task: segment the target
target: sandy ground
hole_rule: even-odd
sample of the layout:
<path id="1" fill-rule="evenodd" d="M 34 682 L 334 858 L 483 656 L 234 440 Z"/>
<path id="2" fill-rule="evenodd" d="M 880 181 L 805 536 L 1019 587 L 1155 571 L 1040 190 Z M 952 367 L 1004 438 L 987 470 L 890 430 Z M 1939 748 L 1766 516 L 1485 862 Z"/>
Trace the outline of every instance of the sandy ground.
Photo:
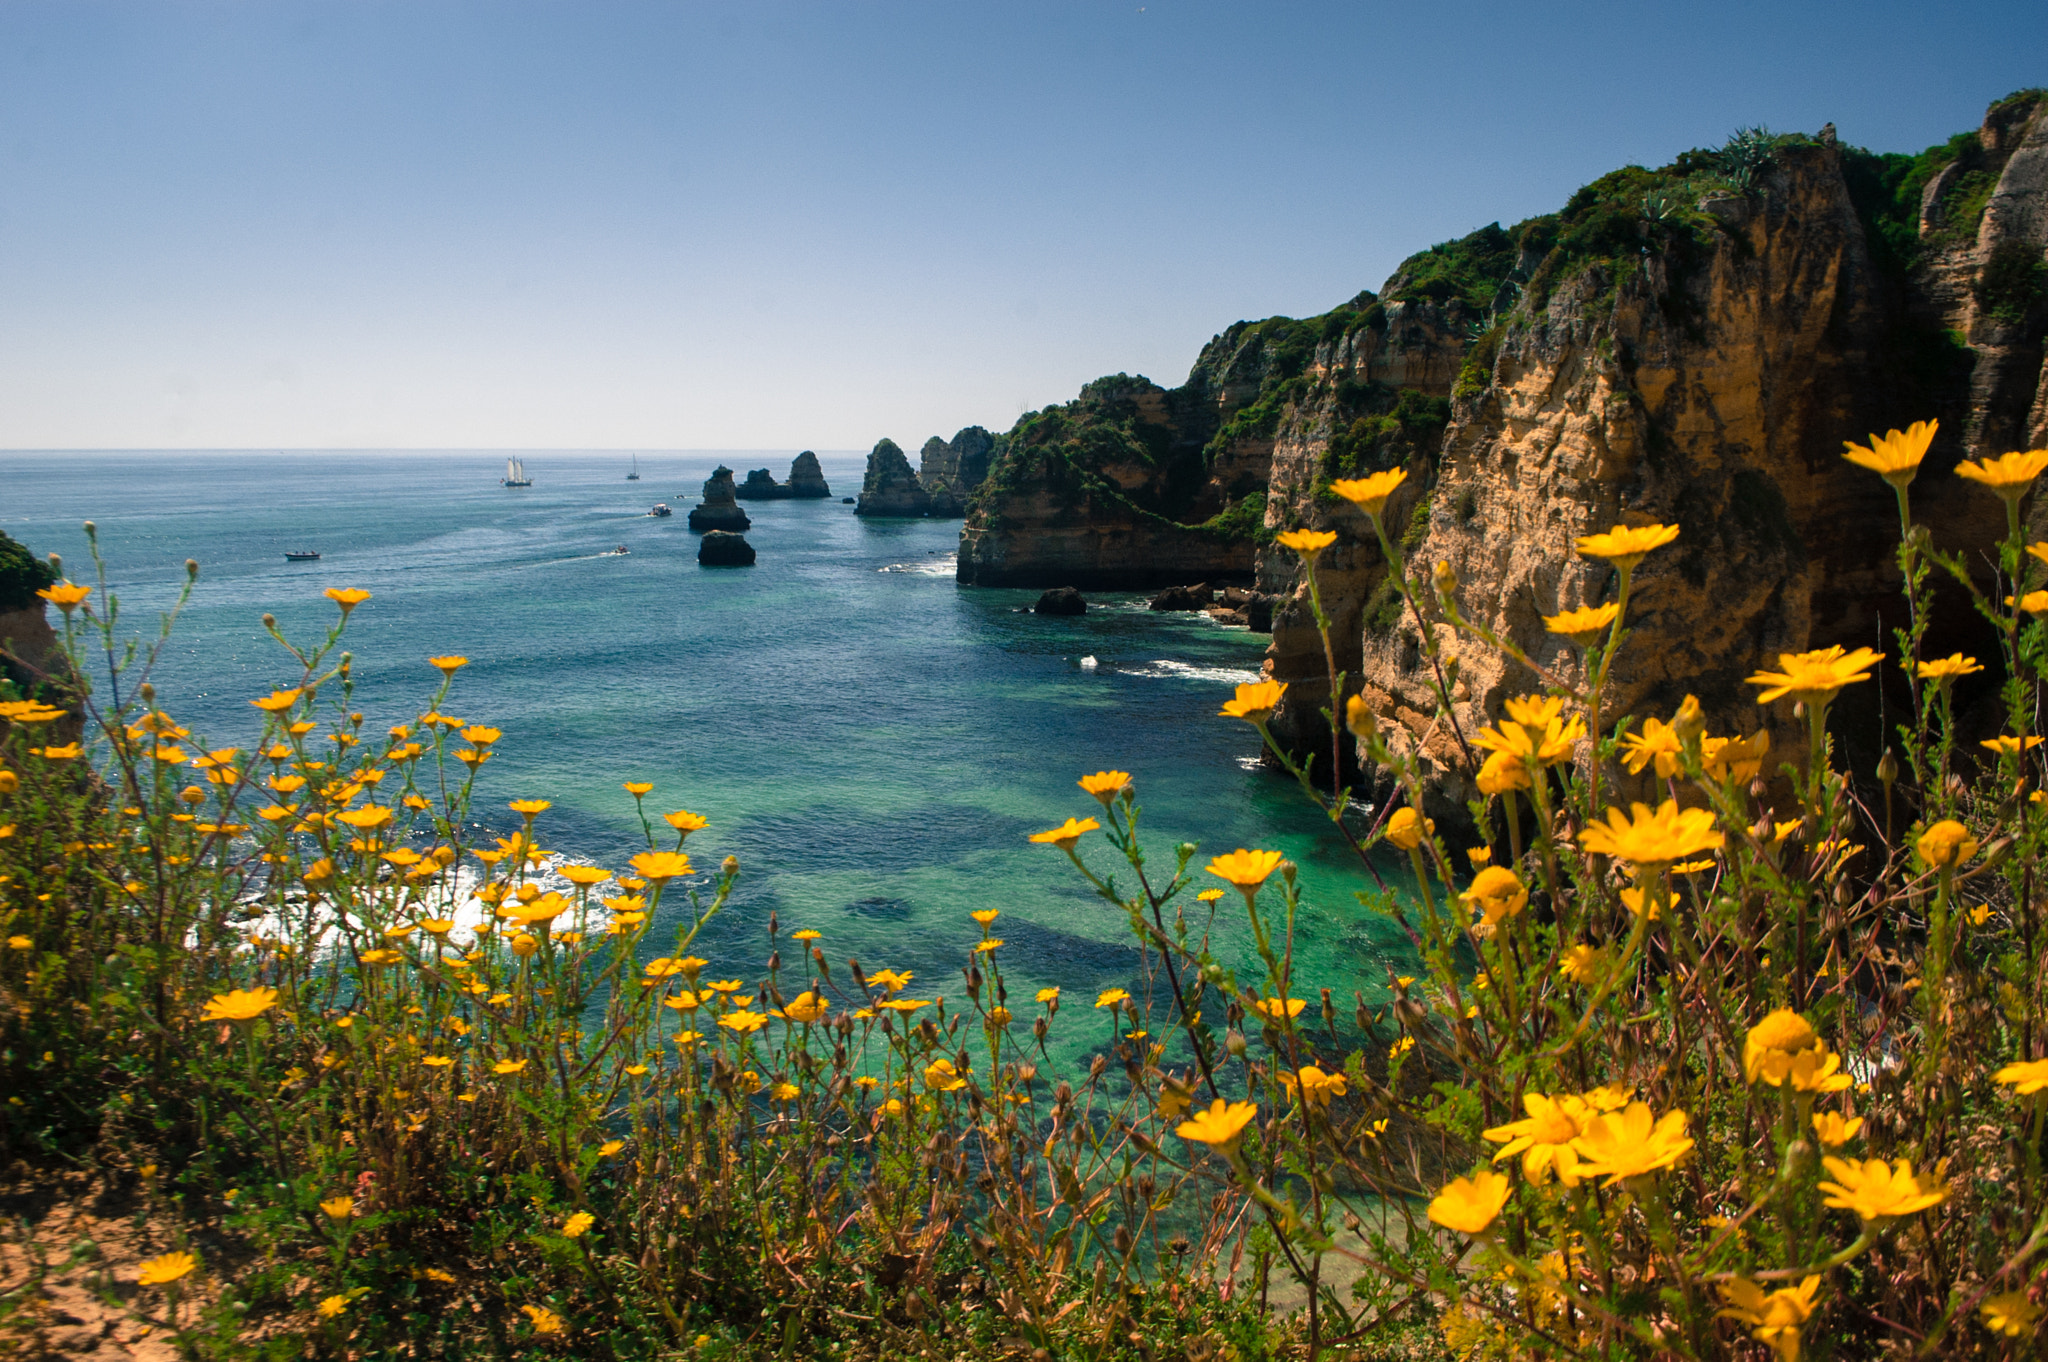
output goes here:
<path id="1" fill-rule="evenodd" d="M 114 1362 L 174 1362 L 179 1355 L 167 1338 L 164 1291 L 135 1285 L 141 1261 L 178 1247 L 153 1234 L 147 1199 L 132 1189 L 121 1191 L 100 1182 L 41 1175 L 0 1181 L 0 1360 L 88 1357 Z M 184 1279 L 180 1310 L 187 1319 L 207 1294 L 202 1274 Z"/>

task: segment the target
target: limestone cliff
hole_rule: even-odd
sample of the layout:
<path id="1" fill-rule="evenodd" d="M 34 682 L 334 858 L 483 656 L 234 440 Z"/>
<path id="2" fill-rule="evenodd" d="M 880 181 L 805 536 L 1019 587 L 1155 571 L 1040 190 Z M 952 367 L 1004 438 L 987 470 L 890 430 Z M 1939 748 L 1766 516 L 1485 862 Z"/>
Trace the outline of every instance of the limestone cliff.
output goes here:
<path id="1" fill-rule="evenodd" d="M 1512 301 L 1504 283 L 1517 254 L 1498 224 L 1407 261 L 1362 311 L 1363 324 L 1319 345 L 1275 429 L 1266 519 L 1272 528 L 1335 529 L 1339 540 L 1321 555 L 1319 568 L 1338 669 L 1357 678 L 1364 609 L 1385 574 L 1369 522 L 1327 492 L 1329 481 L 1433 459 L 1449 419 L 1451 394 L 1476 330 L 1483 330 L 1498 302 Z M 1273 718 L 1274 731 L 1289 747 L 1330 757 L 1329 732 L 1319 713 L 1328 705 L 1327 664 L 1306 596 L 1297 593 L 1295 555 L 1269 547 L 1260 554 L 1258 586 L 1284 598 L 1273 614 L 1268 670 L 1291 683 L 1286 705 Z"/>
<path id="2" fill-rule="evenodd" d="M 1318 342 L 1364 324 L 1365 298 L 1309 321 L 1280 318 L 1237 324 L 1208 342 L 1184 385 L 1169 391 L 1143 378 L 1120 374 L 1089 384 L 1074 402 L 1027 414 L 1001 439 L 986 479 L 970 500 L 958 557 L 961 583 L 994 586 L 1072 585 L 1096 589 L 1147 587 L 1206 580 L 1250 579 L 1276 429 L 1292 385 L 1298 383 Z"/>
<path id="3" fill-rule="evenodd" d="M 2044 249 L 2048 249 L 2048 101 L 2030 94 L 1997 104 L 1981 130 L 1916 157 L 1878 156 L 1836 144 L 1831 127 L 1815 138 L 1742 134 L 1718 151 L 1690 153 L 1656 172 L 1629 167 L 1582 189 L 1561 212 L 1509 228 L 1493 301 L 1455 377 L 1440 441 L 1418 420 L 1349 426 L 1337 390 L 1344 349 L 1318 350 L 1306 387 L 1279 420 L 1267 527 L 1330 526 L 1342 537 L 1324 557 L 1324 595 L 1363 693 L 1386 727 L 1423 752 L 1446 808 L 1470 795 L 1465 737 L 1536 678 L 1490 649 L 1459 643 L 1463 674 L 1455 725 L 1435 724 L 1415 624 L 1402 613 L 1363 518 L 1326 491 L 1330 473 L 1402 465 L 1412 476 L 1388 516 L 1414 563 L 1449 562 L 1461 577 L 1466 611 L 1567 675 L 1578 665 L 1572 648 L 1545 633 L 1540 617 L 1611 594 L 1610 570 L 1571 553 L 1574 537 L 1621 522 L 1679 524 L 1681 540 L 1647 560 L 1635 578 L 1632 637 L 1617 663 L 1611 713 L 1666 713 L 1688 692 L 1698 693 L 1717 732 L 1773 725 L 1774 750 L 1794 756 L 1802 744 L 1787 715 L 1759 708 L 1741 678 L 1782 651 L 1839 643 L 1888 647 L 1896 600 L 1895 515 L 1887 486 L 1839 458 L 1843 440 L 1938 415 L 1942 431 L 1914 489 L 1916 515 L 1950 545 L 1982 547 L 2001 530 L 1999 503 L 1950 475 L 1957 460 L 2048 444 L 2048 376 L 2042 358 Z M 1297 599 L 1277 616 L 1268 671 L 1294 685 L 1275 728 L 1314 748 L 1323 669 Z M 1435 394 L 1460 346 L 1455 326 L 1417 330 L 1411 392 Z M 1847 693 L 1839 731 L 1876 738 L 1876 686 Z M 1486 264 L 1455 242 L 1439 251 L 1465 256 L 1466 308 L 1486 286 Z M 1269 589 L 1293 586 L 1292 555 L 1267 551 L 1259 567 Z M 1968 612 L 1942 611 L 1942 626 L 1967 643 Z"/>
<path id="4" fill-rule="evenodd" d="M 921 449 L 918 478 L 931 497 L 929 514 L 935 517 L 950 518 L 964 516 L 968 499 L 984 480 L 998 447 L 998 438 L 979 425 L 962 428 L 950 442 L 933 435 Z"/>
<path id="5" fill-rule="evenodd" d="M 901 448 L 885 437 L 871 451 L 861 492 L 856 508 L 856 515 L 874 517 L 921 517 L 929 514 L 931 496 L 917 478 Z"/>

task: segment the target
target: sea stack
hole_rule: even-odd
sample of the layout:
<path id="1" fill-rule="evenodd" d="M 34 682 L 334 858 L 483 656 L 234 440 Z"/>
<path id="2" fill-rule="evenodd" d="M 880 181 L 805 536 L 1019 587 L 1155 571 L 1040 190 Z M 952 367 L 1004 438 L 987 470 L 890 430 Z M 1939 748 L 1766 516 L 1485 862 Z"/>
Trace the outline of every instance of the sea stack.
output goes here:
<path id="1" fill-rule="evenodd" d="M 930 511 L 930 496 L 915 474 L 901 448 L 887 437 L 878 442 L 870 454 L 862 489 L 855 513 L 860 516 L 906 518 L 926 516 Z"/>
<path id="2" fill-rule="evenodd" d="M 753 566 L 756 560 L 756 551 L 741 534 L 714 529 L 704 534 L 698 553 L 698 562 L 704 567 Z"/>
<path id="3" fill-rule="evenodd" d="M 986 476 L 997 447 L 997 438 L 980 425 L 961 429 L 950 442 L 933 435 L 925 444 L 920 453 L 919 481 L 931 496 L 929 515 L 941 518 L 958 518 L 965 514 L 967 499 Z"/>
<path id="4" fill-rule="evenodd" d="M 826 499 L 832 495 L 814 451 L 804 450 L 793 461 L 783 495 L 796 499 Z"/>
<path id="5" fill-rule="evenodd" d="M 788 482 L 778 483 L 767 468 L 752 470 L 736 490 L 738 500 L 829 499 L 830 491 L 814 452 L 805 450 L 792 463 Z"/>
<path id="6" fill-rule="evenodd" d="M 690 529 L 698 531 L 744 531 L 752 526 L 749 517 L 737 504 L 733 470 L 721 464 L 704 484 L 701 504 L 691 510 L 688 521 Z"/>

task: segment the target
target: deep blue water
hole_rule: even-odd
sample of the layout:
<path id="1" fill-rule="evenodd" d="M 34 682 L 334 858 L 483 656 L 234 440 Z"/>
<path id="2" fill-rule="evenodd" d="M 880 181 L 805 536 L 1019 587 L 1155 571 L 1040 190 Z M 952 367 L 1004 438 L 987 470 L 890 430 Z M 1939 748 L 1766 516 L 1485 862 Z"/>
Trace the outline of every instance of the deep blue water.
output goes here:
<path id="1" fill-rule="evenodd" d="M 261 727 L 246 699 L 296 681 L 296 668 L 259 625 L 267 610 L 295 640 L 320 636 L 336 615 L 324 587 L 361 587 L 375 594 L 350 623 L 359 701 L 374 730 L 415 717 L 439 680 L 425 658 L 450 651 L 470 657 L 445 710 L 506 733 L 480 784 L 479 816 L 516 826 L 507 798 L 549 797 L 542 844 L 616 868 L 638 847 L 639 829 L 623 780 L 654 781 L 650 809 L 690 808 L 712 820 L 689 844 L 702 861 L 736 853 L 746 870 L 730 910 L 698 947 L 719 967 L 756 975 L 771 908 L 785 931 L 814 927 L 832 959 L 916 971 L 919 985 L 957 991 L 978 908 L 997 907 L 1013 1006 L 1045 983 L 1065 986 L 1069 1000 L 1133 980 L 1136 959 L 1123 919 L 1093 896 L 1054 849 L 1026 844 L 1025 834 L 1096 810 L 1073 781 L 1104 766 L 1134 772 L 1158 868 L 1178 840 L 1197 841 L 1206 855 L 1240 846 L 1280 848 L 1302 865 L 1312 902 L 1299 926 L 1300 983 L 1382 992 L 1386 931 L 1353 901 L 1359 875 L 1291 783 L 1251 767 L 1257 734 L 1215 710 L 1258 666 L 1265 638 L 1188 615 L 1147 612 L 1142 597 L 1101 595 L 1083 618 L 1042 618 L 1027 612 L 1036 592 L 960 588 L 950 574 L 958 521 L 860 521 L 836 496 L 858 492 L 860 455 L 825 456 L 832 501 L 748 503 L 759 561 L 752 569 L 700 569 L 686 509 L 715 462 L 786 472 L 793 452 L 643 452 L 641 482 L 624 482 L 627 456 L 536 451 L 526 459 L 533 488 L 503 489 L 500 453 L 0 454 L 0 528 L 91 580 L 81 520 L 93 518 L 126 626 L 149 631 L 194 557 L 203 574 L 156 677 L 164 707 L 215 744 L 249 745 Z M 1246 932 L 1227 903 L 1217 933 L 1251 967 Z M 1086 1018 L 1062 1017 L 1068 1045 L 1100 1041 Z M 285 564 L 286 549 L 319 549 L 319 563 Z M 676 505 L 672 520 L 645 516 L 656 499 Z"/>

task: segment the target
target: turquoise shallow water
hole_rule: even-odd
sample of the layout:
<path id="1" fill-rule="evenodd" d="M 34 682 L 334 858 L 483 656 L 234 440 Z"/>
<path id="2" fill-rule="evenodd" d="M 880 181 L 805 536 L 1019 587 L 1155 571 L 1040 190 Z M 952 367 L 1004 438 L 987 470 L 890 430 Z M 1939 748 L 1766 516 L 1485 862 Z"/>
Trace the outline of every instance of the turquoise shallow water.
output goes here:
<path id="1" fill-rule="evenodd" d="M 638 847 L 639 827 L 622 780 L 653 780 L 652 809 L 690 808 L 712 821 L 689 845 L 704 860 L 737 853 L 746 870 L 728 914 L 709 928 L 698 950 L 738 975 L 758 972 L 771 908 L 784 929 L 817 928 L 830 958 L 916 971 L 918 984 L 957 993 L 977 908 L 998 907 L 1013 1008 L 1047 983 L 1082 1003 L 1112 984 L 1135 988 L 1138 962 L 1122 918 L 1094 897 L 1057 851 L 1025 842 L 1026 834 L 1096 809 L 1073 781 L 1104 766 L 1134 772 L 1157 866 L 1183 838 L 1210 854 L 1240 846 L 1277 847 L 1301 864 L 1310 902 L 1298 927 L 1299 982 L 1377 997 L 1406 948 L 1351 898 L 1363 877 L 1292 783 L 1252 767 L 1256 733 L 1215 713 L 1233 684 L 1255 673 L 1266 639 L 1194 616 L 1148 612 L 1141 597 L 1102 595 L 1080 619 L 1031 615 L 1032 592 L 958 588 L 950 572 L 958 521 L 862 521 L 838 501 L 750 503 L 755 568 L 700 569 L 684 515 L 719 453 L 643 452 L 641 482 L 624 482 L 625 455 L 530 454 L 531 489 L 501 488 L 501 454 L 439 451 L 403 454 L 0 454 L 0 528 L 89 580 L 81 520 L 93 518 L 129 625 L 148 628 L 175 591 L 187 556 L 201 561 L 201 582 L 156 678 L 166 707 L 213 743 L 249 744 L 261 727 L 246 700 L 296 676 L 258 621 L 269 610 L 292 638 L 311 639 L 332 621 L 329 585 L 372 590 L 350 626 L 360 704 L 379 727 L 417 715 L 439 677 L 423 659 L 447 651 L 470 656 L 447 710 L 504 729 L 500 756 L 486 768 L 480 818 L 524 795 L 551 798 L 542 844 L 616 868 Z M 1108 1038 L 1096 1019 L 1063 1013 L 1057 1050 L 1067 1058 Z M 835 495 L 858 491 L 860 456 L 823 458 Z M 1217 936 L 1250 968 L 1249 935 L 1228 903 Z M 725 454 L 731 467 L 786 470 L 793 452 Z M 285 549 L 317 547 L 319 563 L 285 564 Z M 671 520 L 644 515 L 656 499 L 677 507 Z"/>

